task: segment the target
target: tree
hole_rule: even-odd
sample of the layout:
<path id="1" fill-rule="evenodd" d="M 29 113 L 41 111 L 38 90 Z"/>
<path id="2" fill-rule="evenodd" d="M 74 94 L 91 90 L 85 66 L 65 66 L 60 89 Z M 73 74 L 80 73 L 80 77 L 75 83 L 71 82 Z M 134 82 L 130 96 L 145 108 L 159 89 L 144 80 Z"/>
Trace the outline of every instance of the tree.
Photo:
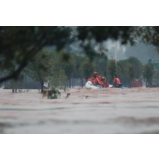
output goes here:
<path id="1" fill-rule="evenodd" d="M 129 76 L 130 80 L 130 89 L 132 86 L 132 81 L 135 77 L 136 74 L 135 69 L 133 65 L 134 64 L 129 64 L 128 69 Z"/>
<path id="2" fill-rule="evenodd" d="M 68 51 L 67 53 L 63 51 L 58 51 L 60 52 L 54 51 L 50 51 L 50 57 L 49 57 L 52 64 L 50 67 L 50 70 L 48 78 L 48 83 L 50 88 L 60 88 L 65 90 L 66 86 L 67 86 L 68 78 L 65 72 L 64 64 L 66 63 L 66 58 L 68 63 L 70 58 Z"/>
<path id="3" fill-rule="evenodd" d="M 72 57 L 70 54 L 71 53 L 68 53 L 64 52 L 66 53 L 62 53 L 67 56 L 68 55 L 69 55 L 69 59 L 66 61 L 62 60 L 63 64 L 62 65 L 66 75 L 68 77 L 69 81 L 69 87 L 71 88 L 72 87 L 71 80 L 73 77 L 74 72 L 76 64 L 76 62 L 73 55 Z"/>
<path id="4" fill-rule="evenodd" d="M 50 88 L 57 88 L 64 89 L 65 90 L 67 85 L 68 79 L 68 77 L 66 75 L 64 70 L 60 67 L 59 70 L 53 70 L 53 72 L 49 77 L 49 84 Z M 54 76 L 51 76 L 52 75 Z"/>
<path id="5" fill-rule="evenodd" d="M 118 76 L 119 76 L 121 80 L 122 78 L 124 82 L 128 84 L 128 80 L 129 81 L 129 85 L 131 88 L 131 81 L 136 78 L 139 79 L 141 79 L 143 68 L 143 66 L 141 62 L 135 57 L 130 57 L 127 59 L 118 61 L 117 64 L 117 70 Z"/>
<path id="6" fill-rule="evenodd" d="M 139 60 L 135 57 L 129 57 L 127 60 L 129 64 L 132 64 L 134 68 L 135 76 L 134 77 L 138 79 L 141 78 L 142 73 L 143 69 L 143 66 L 140 60 Z"/>
<path id="7" fill-rule="evenodd" d="M 81 87 L 85 86 L 84 85 L 82 72 L 81 67 L 81 63 L 83 62 L 84 58 L 84 56 L 82 55 L 77 54 L 73 54 L 72 56 L 75 62 L 76 62 L 73 70 L 73 78 L 77 78 L 80 79 Z"/>
<path id="8" fill-rule="evenodd" d="M 143 78 L 145 79 L 146 83 L 146 87 L 149 86 L 153 85 L 152 84 L 152 81 L 154 73 L 154 69 L 153 65 L 149 64 L 145 64 L 147 65 L 144 65 L 143 72 Z"/>
<path id="9" fill-rule="evenodd" d="M 87 79 L 92 76 L 94 71 L 95 71 L 96 65 L 96 64 L 87 57 L 85 57 L 81 63 L 80 69 L 81 67 L 81 72 L 84 78 Z"/>
<path id="10" fill-rule="evenodd" d="M 107 75 L 107 69 L 108 61 L 108 57 L 102 53 L 103 54 L 100 54 L 94 57 L 94 62 L 96 65 L 96 71 L 99 72 L 97 73 L 106 77 Z"/>
<path id="11" fill-rule="evenodd" d="M 140 26 L 142 27 L 137 27 L 135 28 L 136 36 L 137 36 L 141 37 L 143 42 L 152 44 L 153 45 L 159 50 L 159 26 Z"/>
<path id="12" fill-rule="evenodd" d="M 0 26 L 0 46 L 1 50 L 0 55 L 0 68 L 11 70 L 10 73 L 4 77 L 0 78 L 0 83 L 7 80 L 18 77 L 18 76 L 21 72 L 40 50 L 47 46 L 55 46 L 58 50 L 64 47 L 66 43 L 70 43 L 70 31 L 71 31 L 70 27 L 27 27 L 6 27 L 2 26 L 1 28 Z M 10 69 L 12 69 L 14 65 L 18 66 L 14 71 Z"/>
<path id="13" fill-rule="evenodd" d="M 19 66 L 15 70 L 10 71 L 5 77 L 0 78 L 0 83 L 10 79 L 18 77 L 21 72 L 34 57 L 37 53 L 45 47 L 50 46 L 54 46 L 58 50 L 62 49 L 67 45 L 78 40 L 82 41 L 82 46 L 85 50 L 89 50 L 86 44 L 84 43 L 88 42 L 88 43 L 94 40 L 97 44 L 101 44 L 108 39 L 120 40 L 122 44 L 126 44 L 129 42 L 132 44 L 134 44 L 135 37 L 136 38 L 142 37 L 142 39 L 154 45 L 159 48 L 159 26 L 143 27 L 121 26 L 105 26 L 99 27 L 95 26 L 73 27 L 60 27 L 56 26 L 52 27 L 28 27 L 30 26 L 24 27 L 8 27 L 2 26 L 0 29 L 0 46 L 1 50 L 0 55 L 0 68 L 4 70 L 7 69 L 12 69 L 15 65 Z M 92 59 L 95 55 L 94 52 L 89 51 L 84 53 Z M 92 45 L 92 50 L 94 47 Z"/>
<path id="14" fill-rule="evenodd" d="M 112 81 L 114 77 L 117 73 L 116 64 L 115 60 L 109 60 L 108 65 L 109 74 L 111 79 Z"/>
<path id="15" fill-rule="evenodd" d="M 51 58 L 50 52 L 43 50 L 41 51 L 35 56 L 33 60 L 28 66 L 26 70 L 26 73 L 31 77 L 36 80 L 40 82 L 41 89 L 41 93 L 42 91 L 43 93 L 44 83 L 49 81 L 50 74 L 53 70 L 53 62 Z"/>
<path id="16" fill-rule="evenodd" d="M 126 79 L 129 78 L 128 71 L 128 69 L 129 63 L 127 59 L 125 60 L 121 60 L 117 62 L 117 74 L 118 74 L 120 78 Z"/>
<path id="17" fill-rule="evenodd" d="M 112 27 L 114 26 L 102 26 L 104 27 L 98 26 L 99 27 L 93 26 L 86 26 L 82 27 L 78 27 L 78 38 L 81 40 L 85 41 L 87 39 L 94 39 L 99 43 L 100 43 L 110 38 L 111 39 L 118 40 L 120 37 L 121 39 L 122 44 L 126 44 L 128 40 L 132 43 L 134 43 L 133 36 L 132 38 L 132 33 L 134 33 L 135 29 L 135 27 L 130 27 L 124 26 L 122 27 L 118 26 Z"/>

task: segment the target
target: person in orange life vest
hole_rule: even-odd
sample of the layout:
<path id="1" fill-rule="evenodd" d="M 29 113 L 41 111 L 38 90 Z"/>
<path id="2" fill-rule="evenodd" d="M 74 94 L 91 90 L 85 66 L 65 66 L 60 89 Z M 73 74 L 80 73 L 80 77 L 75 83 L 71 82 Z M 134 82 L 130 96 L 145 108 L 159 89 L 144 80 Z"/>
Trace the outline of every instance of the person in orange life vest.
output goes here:
<path id="1" fill-rule="evenodd" d="M 93 78 L 92 76 L 94 83 L 94 85 L 97 85 L 97 77 L 99 76 L 97 72 L 95 72 L 97 71 L 93 72 Z"/>
<path id="2" fill-rule="evenodd" d="M 96 79 L 94 77 L 90 77 L 87 81 L 87 82 L 90 81 L 93 83 L 94 86 L 96 83 Z"/>
<path id="3" fill-rule="evenodd" d="M 98 85 L 102 87 L 103 87 L 102 76 L 97 76 L 96 79 L 96 85 Z"/>
<path id="4" fill-rule="evenodd" d="M 94 78 L 99 78 L 100 81 L 102 77 L 103 76 L 98 75 L 98 73 L 96 72 L 94 72 L 93 75 Z"/>
<path id="5" fill-rule="evenodd" d="M 95 71 L 94 73 L 93 71 L 93 76 L 95 79 L 95 85 L 98 86 L 102 86 L 103 84 L 101 81 L 101 79 L 102 77 L 98 75 L 99 74 Z"/>
<path id="6" fill-rule="evenodd" d="M 117 88 L 121 88 L 122 86 L 122 85 L 119 78 L 116 76 L 114 76 L 113 85 L 113 87 Z"/>
<path id="7" fill-rule="evenodd" d="M 96 78 L 97 73 L 96 73 L 92 75 L 94 76 L 92 77 L 90 77 L 87 81 L 85 85 L 86 88 L 89 89 L 99 89 L 97 88 L 99 87 L 95 86 L 97 81 Z"/>
<path id="8" fill-rule="evenodd" d="M 94 84 L 92 85 L 96 85 L 97 81 L 96 78 L 98 75 L 97 71 L 96 73 L 95 71 L 93 74 L 93 77 L 90 77 L 86 82 L 90 81 Z"/>
<path id="9" fill-rule="evenodd" d="M 101 86 L 103 86 L 102 77 L 101 75 L 100 77 L 96 71 L 93 73 L 93 79 L 94 85 L 99 86 L 103 87 Z"/>

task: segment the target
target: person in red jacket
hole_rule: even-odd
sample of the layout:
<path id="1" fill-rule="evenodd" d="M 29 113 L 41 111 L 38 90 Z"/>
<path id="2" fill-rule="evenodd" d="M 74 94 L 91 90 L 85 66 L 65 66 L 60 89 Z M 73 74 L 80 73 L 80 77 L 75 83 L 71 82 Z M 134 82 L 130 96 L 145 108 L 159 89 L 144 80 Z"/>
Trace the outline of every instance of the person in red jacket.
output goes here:
<path id="1" fill-rule="evenodd" d="M 96 71 L 93 73 L 93 77 L 95 78 L 95 85 L 98 86 L 103 87 L 102 76 L 99 76 L 97 72 Z"/>
<path id="2" fill-rule="evenodd" d="M 122 85 L 119 78 L 116 76 L 114 76 L 113 85 L 113 87 L 117 88 L 121 88 L 122 86 Z"/>
<path id="3" fill-rule="evenodd" d="M 99 77 L 98 73 L 97 72 L 93 72 L 93 76 L 89 78 L 89 79 L 85 82 L 90 81 L 94 84 L 92 85 L 97 85 L 97 80 Z"/>
<path id="4" fill-rule="evenodd" d="M 93 77 L 90 77 L 86 82 L 85 87 L 88 89 L 98 89 L 98 87 L 96 86 L 97 80 L 96 79 L 97 71 L 94 75 L 93 73 Z"/>
<path id="5" fill-rule="evenodd" d="M 103 77 L 97 74 L 99 73 L 95 72 L 93 73 L 93 77 L 90 77 L 86 82 L 86 88 L 94 88 L 95 90 L 95 87 L 100 88 L 104 87 L 105 77 Z"/>
<path id="6" fill-rule="evenodd" d="M 103 87 L 103 85 L 102 76 L 97 76 L 96 79 L 96 85 Z"/>
<path id="7" fill-rule="evenodd" d="M 96 83 L 96 79 L 94 77 L 90 77 L 87 81 L 87 82 L 90 81 L 93 83 L 94 86 Z"/>
<path id="8" fill-rule="evenodd" d="M 101 76 L 100 77 L 96 71 L 94 72 L 93 73 L 93 77 L 92 77 L 94 80 L 94 85 L 100 85 L 99 82 L 101 80 L 99 80 Z"/>
<path id="9" fill-rule="evenodd" d="M 94 71 L 93 76 L 95 79 L 95 85 L 97 86 L 104 87 L 108 87 L 109 86 L 108 81 L 107 83 L 105 77 L 103 77 L 97 74 L 99 73 L 95 72 Z"/>

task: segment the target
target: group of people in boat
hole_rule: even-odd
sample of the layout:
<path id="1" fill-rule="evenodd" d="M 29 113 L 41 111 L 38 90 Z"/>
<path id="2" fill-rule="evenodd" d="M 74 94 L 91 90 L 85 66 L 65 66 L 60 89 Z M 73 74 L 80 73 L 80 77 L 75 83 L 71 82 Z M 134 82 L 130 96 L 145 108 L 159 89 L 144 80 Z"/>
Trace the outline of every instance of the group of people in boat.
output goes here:
<path id="1" fill-rule="evenodd" d="M 98 73 L 96 72 L 94 72 L 92 77 L 89 78 L 86 83 L 85 86 L 87 89 L 93 89 L 106 88 L 110 86 L 108 82 L 107 82 L 105 77 L 103 76 L 98 75 Z M 112 87 L 117 88 L 121 88 L 122 86 L 122 85 L 119 78 L 115 75 L 113 80 L 113 84 Z"/>

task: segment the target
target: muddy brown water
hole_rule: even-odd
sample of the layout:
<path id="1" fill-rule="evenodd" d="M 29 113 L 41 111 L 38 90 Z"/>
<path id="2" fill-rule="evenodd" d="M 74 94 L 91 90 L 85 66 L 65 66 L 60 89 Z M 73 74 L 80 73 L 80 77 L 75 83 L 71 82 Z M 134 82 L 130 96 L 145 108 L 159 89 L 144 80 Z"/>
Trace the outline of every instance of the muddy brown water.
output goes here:
<path id="1" fill-rule="evenodd" d="M 50 100 L 45 97 L 43 99 L 41 94 L 36 90 L 31 90 L 31 92 L 13 93 L 9 90 L 0 89 L 0 133 L 16 133 L 31 134 L 58 133 L 60 134 L 79 133 L 85 134 L 90 133 L 131 133 L 135 134 L 142 133 L 156 134 L 159 133 L 159 88 L 142 88 L 122 89 L 118 89 L 109 88 L 105 89 L 96 90 L 76 89 L 71 89 L 67 92 L 62 92 L 60 99 L 54 99 Z M 70 93 L 69 97 L 66 97 L 67 93 Z"/>

